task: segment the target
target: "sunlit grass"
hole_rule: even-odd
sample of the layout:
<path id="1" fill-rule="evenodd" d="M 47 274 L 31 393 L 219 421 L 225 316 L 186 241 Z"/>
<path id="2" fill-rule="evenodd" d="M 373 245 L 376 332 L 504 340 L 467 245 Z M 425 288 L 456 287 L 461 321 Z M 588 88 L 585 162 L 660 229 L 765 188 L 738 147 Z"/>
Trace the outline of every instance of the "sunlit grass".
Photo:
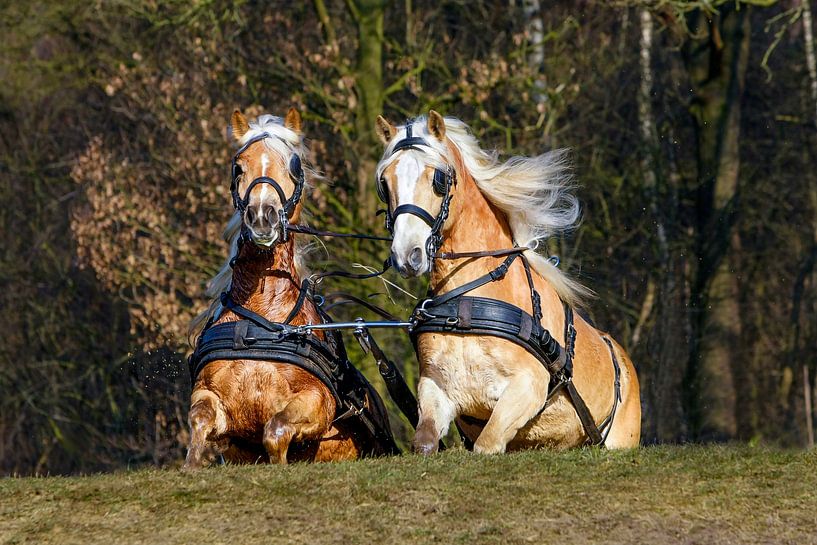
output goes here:
<path id="1" fill-rule="evenodd" d="M 651 447 L 625 452 L 582 450 L 559 453 L 537 451 L 486 458 L 456 449 L 428 459 L 413 456 L 348 463 L 288 466 L 216 467 L 190 475 L 173 470 L 146 470 L 79 477 L 4 479 L 0 483 L 0 543 L 170 543 L 217 542 L 254 543 L 411 543 L 436 541 L 471 543 L 652 543 L 683 542 L 718 543 L 817 543 L 817 454 L 743 447 Z"/>

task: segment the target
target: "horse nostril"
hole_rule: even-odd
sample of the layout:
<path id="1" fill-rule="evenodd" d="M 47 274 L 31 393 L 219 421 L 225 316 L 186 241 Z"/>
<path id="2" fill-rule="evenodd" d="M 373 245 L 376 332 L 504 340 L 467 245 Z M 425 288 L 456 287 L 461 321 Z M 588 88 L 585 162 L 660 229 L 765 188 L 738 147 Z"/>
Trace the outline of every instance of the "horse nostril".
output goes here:
<path id="1" fill-rule="evenodd" d="M 251 207 L 247 209 L 245 219 L 247 224 L 250 225 L 254 224 L 256 217 L 256 213 L 255 208 Z"/>
<path id="2" fill-rule="evenodd" d="M 265 215 L 266 218 L 269 225 L 271 226 L 275 224 L 277 220 L 277 215 L 275 209 L 271 207 L 269 207 Z"/>
<path id="3" fill-rule="evenodd" d="M 411 252 L 409 256 L 409 264 L 415 271 L 419 270 L 422 264 L 422 251 L 420 247 L 415 247 Z"/>

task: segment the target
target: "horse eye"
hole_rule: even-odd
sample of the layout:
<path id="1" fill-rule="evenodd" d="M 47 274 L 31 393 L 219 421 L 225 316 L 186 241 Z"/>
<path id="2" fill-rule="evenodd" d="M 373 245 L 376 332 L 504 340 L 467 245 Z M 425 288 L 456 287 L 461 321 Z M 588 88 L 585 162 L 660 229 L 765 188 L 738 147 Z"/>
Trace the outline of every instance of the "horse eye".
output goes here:
<path id="1" fill-rule="evenodd" d="M 243 169 L 238 165 L 235 165 L 233 173 L 233 178 L 234 180 L 238 180 L 244 173 Z"/>

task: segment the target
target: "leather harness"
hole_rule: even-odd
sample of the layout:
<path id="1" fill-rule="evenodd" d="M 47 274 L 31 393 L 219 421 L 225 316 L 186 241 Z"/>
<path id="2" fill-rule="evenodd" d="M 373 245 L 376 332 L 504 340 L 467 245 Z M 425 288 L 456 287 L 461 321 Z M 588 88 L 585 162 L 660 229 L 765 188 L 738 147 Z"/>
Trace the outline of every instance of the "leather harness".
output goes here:
<path id="1" fill-rule="evenodd" d="M 535 288 L 529 262 L 523 253 L 527 248 L 516 247 L 507 250 L 436 254 L 442 242 L 442 228 L 447 216 L 452 195 L 451 188 L 457 181 L 450 165 L 445 178 L 446 187 L 438 187 L 440 170 L 435 171 L 434 192 L 443 197 L 440 214 L 435 218 L 426 211 L 412 204 L 399 205 L 393 213 L 386 211 L 386 227 L 392 230 L 394 218 L 400 213 L 408 213 L 418 216 L 433 229 L 426 243 L 429 258 L 453 259 L 507 256 L 500 265 L 488 273 L 446 293 L 429 297 L 419 303 L 413 311 L 410 336 L 416 352 L 420 335 L 428 333 L 489 336 L 501 338 L 521 346 L 541 362 L 550 375 L 549 392 L 542 411 L 557 392 L 564 389 L 571 400 L 591 445 L 604 445 L 618 406 L 621 401 L 620 366 L 610 340 L 602 336 L 609 349 L 615 373 L 613 406 L 609 414 L 598 426 L 573 382 L 573 362 L 576 337 L 572 308 L 564 303 L 565 321 L 565 347 L 560 346 L 550 332 L 541 325 L 542 314 L 540 296 Z M 500 300 L 465 295 L 480 286 L 503 279 L 517 257 L 522 260 L 530 290 L 533 315 L 512 304 Z M 422 138 L 411 136 L 411 120 L 406 125 L 406 138 L 393 146 L 392 155 L 400 150 L 430 145 Z M 385 185 L 379 180 L 378 195 L 389 205 Z M 476 420 L 466 416 L 465 421 Z"/>
<path id="2" fill-rule="evenodd" d="M 335 423 L 354 416 L 364 425 L 373 438 L 381 442 L 389 453 L 399 453 L 389 427 L 386 410 L 379 396 L 370 384 L 348 358 L 339 332 L 335 330 L 325 331 L 325 341 L 311 333 L 300 333 L 285 327 L 289 322 L 272 322 L 232 301 L 228 294 L 222 294 L 224 307 L 241 316 L 242 320 L 208 325 L 199 338 L 195 350 L 189 360 L 191 379 L 195 381 L 200 372 L 211 362 L 221 360 L 273 361 L 293 365 L 306 371 L 321 381 L 328 389 L 334 398 L 337 416 Z M 330 318 L 317 306 L 323 323 L 331 322 Z M 302 303 L 302 301 L 292 310 L 295 316 Z"/>

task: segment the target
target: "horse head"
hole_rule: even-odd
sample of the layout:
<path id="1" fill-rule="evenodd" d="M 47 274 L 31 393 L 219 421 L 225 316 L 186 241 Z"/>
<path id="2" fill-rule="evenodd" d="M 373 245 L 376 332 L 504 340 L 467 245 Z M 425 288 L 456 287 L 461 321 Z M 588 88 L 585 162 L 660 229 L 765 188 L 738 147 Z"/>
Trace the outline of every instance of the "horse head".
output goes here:
<path id="1" fill-rule="evenodd" d="M 301 115 L 292 107 L 281 124 L 280 119 L 268 116 L 251 125 L 240 111 L 236 110 L 231 118 L 232 134 L 240 146 L 232 160 L 231 191 L 235 208 L 242 218 L 242 232 L 258 246 L 269 247 L 287 238 L 287 225 L 298 220 L 300 212 L 300 198 L 304 183 L 304 173 L 299 152 L 301 148 Z"/>
<path id="2" fill-rule="evenodd" d="M 393 233 L 392 258 L 394 265 L 404 277 L 417 276 L 431 271 L 435 255 L 440 246 L 449 204 L 456 180 L 454 167 L 447 161 L 448 153 L 445 121 L 441 115 L 431 109 L 428 116 L 407 121 L 405 125 L 396 127 L 381 116 L 377 117 L 376 132 L 386 148 L 383 156 L 377 167 L 377 187 L 380 198 L 387 206 L 387 228 Z"/>

